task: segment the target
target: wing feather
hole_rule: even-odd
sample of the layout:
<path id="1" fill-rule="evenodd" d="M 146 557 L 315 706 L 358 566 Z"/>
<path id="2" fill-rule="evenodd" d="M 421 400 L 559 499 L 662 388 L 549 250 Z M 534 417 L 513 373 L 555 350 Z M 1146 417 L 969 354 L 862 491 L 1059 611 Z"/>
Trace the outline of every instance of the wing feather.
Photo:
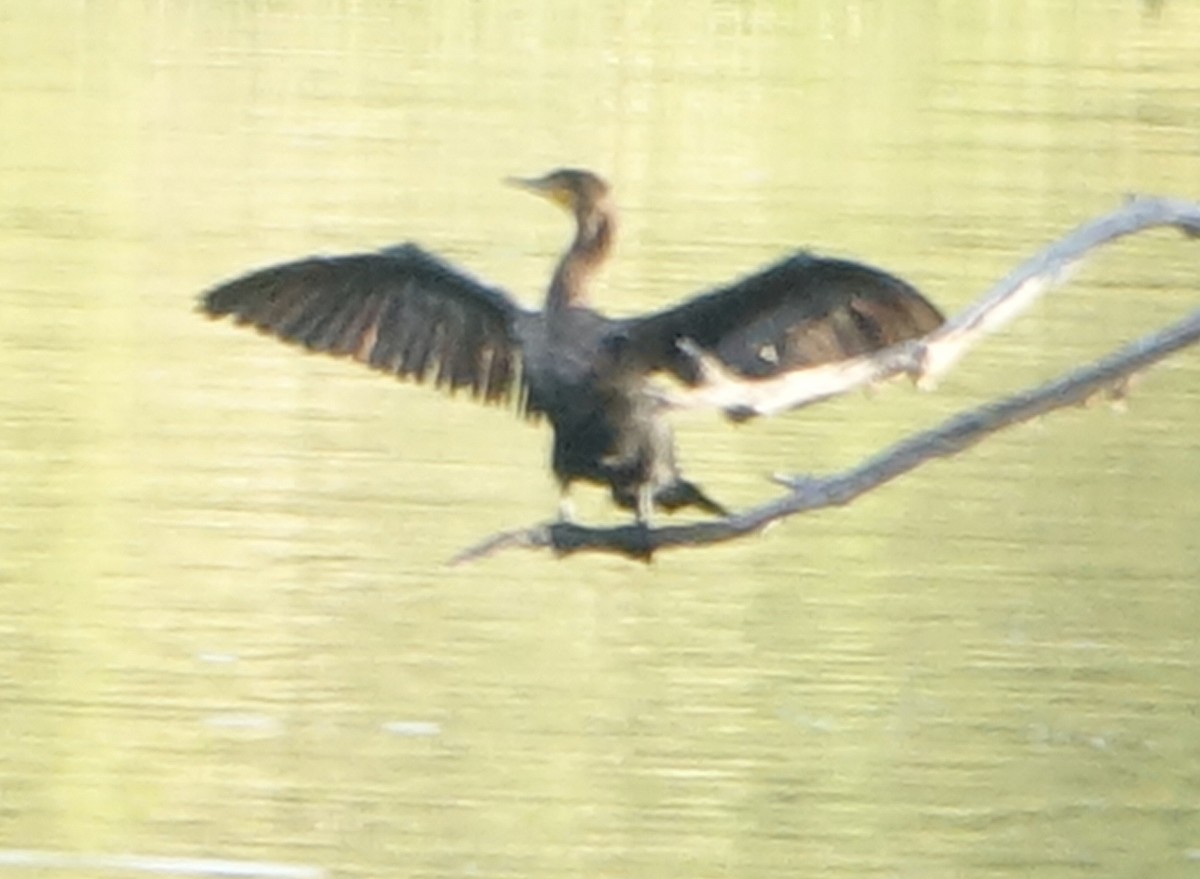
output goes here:
<path id="1" fill-rule="evenodd" d="M 201 296 L 199 308 L 213 318 L 232 316 L 234 320 L 314 351 L 352 358 L 379 370 L 453 391 L 464 387 L 487 402 L 522 401 L 518 323 L 529 315 L 504 292 L 485 285 L 411 243 L 374 253 L 310 258 L 264 268 L 217 286 Z"/>
<path id="2" fill-rule="evenodd" d="M 944 321 L 940 311 L 908 283 L 879 269 L 850 261 L 822 258 L 800 252 L 744 279 L 696 297 L 676 307 L 626 322 L 625 335 L 644 368 L 669 372 L 691 384 L 700 379 L 694 359 L 680 350 L 679 342 L 685 338 L 719 359 L 730 371 L 748 378 L 763 378 L 802 368 L 840 360 L 877 350 L 930 332 Z"/>

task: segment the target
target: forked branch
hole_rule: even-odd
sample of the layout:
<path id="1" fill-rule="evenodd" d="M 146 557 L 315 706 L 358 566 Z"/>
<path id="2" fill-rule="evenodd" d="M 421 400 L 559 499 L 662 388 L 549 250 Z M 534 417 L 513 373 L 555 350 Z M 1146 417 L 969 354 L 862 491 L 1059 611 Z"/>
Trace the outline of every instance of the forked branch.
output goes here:
<path id="1" fill-rule="evenodd" d="M 771 523 L 802 512 L 849 503 L 857 497 L 929 461 L 953 455 L 993 433 L 1057 409 L 1079 404 L 1098 394 L 1123 395 L 1131 376 L 1200 339 L 1199 309 L 1182 320 L 1049 383 L 953 417 L 936 428 L 910 436 L 854 468 L 825 477 L 791 477 L 778 480 L 789 489 L 783 496 L 724 519 L 654 528 L 633 524 L 612 528 L 590 528 L 566 522 L 545 523 L 498 534 L 458 555 L 451 563 L 471 561 L 511 547 L 548 548 L 560 556 L 583 551 L 602 551 L 648 561 L 659 549 L 724 542 L 761 530 Z M 762 381 L 747 381 L 733 376 L 697 349 L 690 352 L 699 362 L 706 381 L 701 387 L 663 398 L 674 407 L 717 406 L 736 419 L 774 414 L 905 373 L 927 386 L 947 371 L 980 339 L 1009 322 L 1056 282 L 1091 249 L 1120 237 L 1157 226 L 1175 226 L 1191 237 L 1200 237 L 1200 205 L 1169 199 L 1141 197 L 1130 200 L 1117 211 L 1085 224 L 1018 267 L 977 301 L 929 336 L 853 360 Z"/>

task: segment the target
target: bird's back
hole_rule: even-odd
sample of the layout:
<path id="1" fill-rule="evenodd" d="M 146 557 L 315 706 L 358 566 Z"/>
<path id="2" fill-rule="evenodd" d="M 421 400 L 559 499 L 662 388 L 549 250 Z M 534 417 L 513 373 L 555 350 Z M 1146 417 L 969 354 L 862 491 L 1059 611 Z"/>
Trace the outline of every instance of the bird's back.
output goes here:
<path id="1" fill-rule="evenodd" d="M 532 410 L 546 414 L 554 424 L 569 417 L 572 411 L 600 404 L 610 380 L 606 363 L 612 359 L 608 354 L 618 323 L 588 308 L 570 307 L 563 310 L 530 315 L 519 323 L 517 329 L 522 351 L 522 366 L 529 396 L 528 405 Z"/>

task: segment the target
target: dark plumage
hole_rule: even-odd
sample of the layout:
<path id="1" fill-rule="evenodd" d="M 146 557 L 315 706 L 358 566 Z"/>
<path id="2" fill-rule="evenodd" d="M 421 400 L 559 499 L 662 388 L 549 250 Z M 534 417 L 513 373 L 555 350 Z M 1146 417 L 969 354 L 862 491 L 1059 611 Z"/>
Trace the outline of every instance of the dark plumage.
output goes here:
<path id="1" fill-rule="evenodd" d="M 721 515 L 726 510 L 679 473 L 669 424 L 647 383 L 654 373 L 666 373 L 689 385 L 699 381 L 697 362 L 679 344 L 685 339 L 718 360 L 731 373 L 753 379 L 862 354 L 928 333 L 943 321 L 939 311 L 906 282 L 866 265 L 799 252 L 755 274 L 660 312 L 628 319 L 610 319 L 588 307 L 587 281 L 611 252 L 616 222 L 606 182 L 588 171 L 563 169 L 535 179 L 509 181 L 565 207 L 575 218 L 576 234 L 553 274 L 543 311 L 527 311 L 500 289 L 487 286 L 411 243 L 374 253 L 306 259 L 262 269 L 220 285 L 203 295 L 200 308 L 212 317 L 226 316 L 315 351 L 353 358 L 380 370 L 452 390 L 464 388 L 486 402 L 513 402 L 530 417 L 546 416 L 554 429 L 553 468 L 565 498 L 569 484 L 580 479 L 608 486 L 615 502 L 648 521 L 653 505 L 669 510 L 691 505 Z"/>

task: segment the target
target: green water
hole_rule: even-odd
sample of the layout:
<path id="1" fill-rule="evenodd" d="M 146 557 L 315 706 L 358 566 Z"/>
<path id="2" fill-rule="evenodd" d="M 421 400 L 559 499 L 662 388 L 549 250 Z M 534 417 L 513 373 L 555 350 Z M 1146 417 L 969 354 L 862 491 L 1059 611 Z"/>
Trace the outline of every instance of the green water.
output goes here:
<path id="1" fill-rule="evenodd" d="M 1134 191 L 1200 198 L 1200 9 L 1189 3 L 752 2 L 567 4 L 446 2 L 117 3 L 0 5 L 0 469 L 0 875 L 91 875 L 94 854 L 279 862 L 360 877 L 1187 877 L 1200 870 L 1200 441 L 1200 360 L 1189 350 L 1144 377 L 1124 414 L 1100 408 L 1062 412 L 911 475 L 848 508 L 787 522 L 758 538 L 640 566 L 618 560 L 511 554 L 452 571 L 441 562 L 486 534 L 546 517 L 555 504 L 544 429 L 199 319 L 191 310 L 199 290 L 255 264 L 414 240 L 534 303 L 568 234 L 562 216 L 498 181 L 567 164 L 594 167 L 612 180 L 623 218 L 617 256 L 597 297 L 617 314 L 651 308 L 737 276 L 798 246 L 865 259 L 906 276 L 952 312 L 1033 250 Z M 1198 250 L 1176 236 L 1157 232 L 1116 245 L 926 396 L 899 386 L 736 430 L 711 416 L 684 417 L 679 436 L 686 471 L 724 502 L 744 506 L 770 497 L 769 473 L 837 469 L 955 411 L 1054 375 L 1195 308 Z M 79 868 L 5 865 L 4 852 L 30 849 L 85 857 Z M 611 521 L 603 495 L 582 491 L 581 515 Z"/>

